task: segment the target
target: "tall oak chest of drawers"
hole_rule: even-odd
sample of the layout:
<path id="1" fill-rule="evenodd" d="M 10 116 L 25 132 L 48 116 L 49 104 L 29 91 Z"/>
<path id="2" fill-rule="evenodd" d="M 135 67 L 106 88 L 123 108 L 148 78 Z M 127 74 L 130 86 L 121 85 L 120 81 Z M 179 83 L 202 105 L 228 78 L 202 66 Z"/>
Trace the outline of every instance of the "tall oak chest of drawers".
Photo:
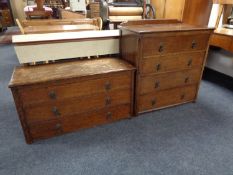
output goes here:
<path id="1" fill-rule="evenodd" d="M 54 136 L 84 128 L 87 128 L 102 124 L 108 123 L 132 116 L 133 110 L 134 72 L 134 67 L 122 60 L 114 58 L 102 58 L 104 59 L 85 60 L 71 61 L 46 65 L 32 66 L 26 67 L 22 66 L 15 69 L 9 87 L 11 88 L 19 116 L 27 143 L 31 143 L 35 140 Z"/>
<path id="2" fill-rule="evenodd" d="M 213 29 L 205 27 L 195 26 L 184 24 L 174 20 L 167 21 L 155 21 L 155 25 L 153 21 L 131 22 L 125 23 L 120 27 L 122 35 L 121 42 L 121 57 L 133 64 L 137 69 L 135 91 L 135 106 L 134 110 L 136 114 L 185 103 L 196 101 L 199 86 L 201 79 L 209 44 L 209 39 Z"/>

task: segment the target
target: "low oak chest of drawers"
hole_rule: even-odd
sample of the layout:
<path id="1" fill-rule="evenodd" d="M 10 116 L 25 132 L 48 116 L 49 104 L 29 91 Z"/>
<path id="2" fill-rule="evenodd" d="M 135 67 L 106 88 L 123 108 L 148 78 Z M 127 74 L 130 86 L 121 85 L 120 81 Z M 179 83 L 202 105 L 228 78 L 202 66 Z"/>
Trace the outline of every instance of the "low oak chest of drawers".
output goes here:
<path id="1" fill-rule="evenodd" d="M 176 105 L 196 101 L 198 90 L 201 79 L 206 57 L 208 50 L 210 36 L 213 30 L 209 28 L 184 24 L 174 20 L 169 21 L 159 21 L 164 24 L 153 24 L 153 21 L 133 22 L 122 24 L 121 29 L 122 36 L 121 41 L 121 57 L 133 64 L 137 69 L 135 91 L 135 114 L 141 113 Z"/>
<path id="2" fill-rule="evenodd" d="M 133 111 L 134 73 L 134 67 L 122 60 L 114 58 L 102 58 L 104 59 L 85 60 L 71 61 L 46 65 L 32 66 L 23 66 L 15 68 L 9 87 L 11 88 L 19 116 L 27 143 L 31 143 L 35 140 L 50 137 L 64 133 L 74 131 L 79 129 L 93 127 L 97 125 L 108 123 L 132 116 Z"/>

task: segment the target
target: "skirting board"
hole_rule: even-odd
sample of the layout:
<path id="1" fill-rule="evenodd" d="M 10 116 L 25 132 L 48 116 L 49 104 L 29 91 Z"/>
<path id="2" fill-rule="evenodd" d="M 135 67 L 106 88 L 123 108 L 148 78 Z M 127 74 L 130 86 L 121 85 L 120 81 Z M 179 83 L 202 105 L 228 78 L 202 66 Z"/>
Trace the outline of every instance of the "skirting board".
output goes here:
<path id="1" fill-rule="evenodd" d="M 87 32 L 79 32 L 75 35 L 73 31 L 73 38 L 69 35 L 40 34 L 35 37 L 34 35 L 22 35 L 15 39 L 15 48 L 16 54 L 20 63 L 21 64 L 37 62 L 46 61 L 52 61 L 64 59 L 85 57 L 106 55 L 113 54 L 119 54 L 119 38 L 118 31 L 116 31 L 110 35 L 107 33 L 95 31 L 89 31 Z M 44 37 L 45 35 L 49 37 Z M 43 38 L 43 41 L 40 39 Z"/>

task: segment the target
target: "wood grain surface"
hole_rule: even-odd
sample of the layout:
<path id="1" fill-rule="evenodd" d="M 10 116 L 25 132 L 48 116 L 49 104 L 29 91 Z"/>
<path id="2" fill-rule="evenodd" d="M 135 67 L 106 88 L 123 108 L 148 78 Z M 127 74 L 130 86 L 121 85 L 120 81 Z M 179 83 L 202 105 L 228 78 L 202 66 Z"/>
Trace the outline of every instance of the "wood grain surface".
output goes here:
<path id="1" fill-rule="evenodd" d="M 214 29 L 203 26 L 199 26 L 180 23 L 165 23 L 165 21 L 161 24 L 156 24 L 148 23 L 145 21 L 141 21 L 141 26 L 138 21 L 137 25 L 130 23 L 125 23 L 123 27 L 121 27 L 122 32 L 121 47 L 122 58 L 133 64 L 137 68 L 135 86 L 135 104 L 134 109 L 136 114 L 142 113 L 186 103 L 188 102 L 195 101 L 197 96 L 198 90 L 206 58 L 210 37 Z"/>
<path id="2" fill-rule="evenodd" d="M 85 128 L 95 127 L 95 126 L 109 123 L 133 116 L 134 95 L 134 67 L 123 60 L 116 58 L 100 58 L 102 59 L 63 62 L 46 65 L 35 66 L 29 67 L 21 66 L 15 69 L 10 85 L 13 95 L 27 144 L 30 144 L 39 139 L 48 138 Z"/>
<path id="3" fill-rule="evenodd" d="M 11 80 L 9 84 L 10 87 L 40 83 L 51 81 L 56 81 L 61 79 L 65 79 L 78 78 L 93 75 L 102 75 L 107 73 L 112 72 L 124 71 L 125 69 L 129 69 L 133 70 L 135 68 L 129 64 L 128 64 L 124 61 L 118 60 L 120 59 L 110 58 L 105 58 L 103 59 L 97 59 L 85 60 L 71 61 L 59 63 L 50 64 L 46 65 L 30 66 L 22 66 L 16 67 L 12 76 Z M 66 72 L 65 74 L 63 73 Z"/>

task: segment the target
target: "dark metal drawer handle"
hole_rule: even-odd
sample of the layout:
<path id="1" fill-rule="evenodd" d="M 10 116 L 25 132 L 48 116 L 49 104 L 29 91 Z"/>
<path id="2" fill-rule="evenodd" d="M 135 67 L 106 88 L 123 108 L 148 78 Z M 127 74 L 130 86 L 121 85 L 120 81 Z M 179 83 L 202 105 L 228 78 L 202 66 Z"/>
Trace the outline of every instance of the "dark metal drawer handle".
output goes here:
<path id="1" fill-rule="evenodd" d="M 161 82 L 157 81 L 155 83 L 155 89 L 159 88 L 160 87 L 160 83 Z"/>
<path id="2" fill-rule="evenodd" d="M 111 89 L 111 83 L 110 82 L 106 82 L 105 85 L 105 90 L 107 90 L 107 91 Z"/>
<path id="3" fill-rule="evenodd" d="M 54 91 L 50 91 L 52 92 L 49 92 L 49 97 L 54 100 L 57 98 L 56 93 Z"/>
<path id="4" fill-rule="evenodd" d="M 184 100 L 185 98 L 185 94 L 182 94 L 180 97 L 181 100 Z"/>
<path id="5" fill-rule="evenodd" d="M 192 43 L 192 49 L 195 49 L 197 46 L 197 44 L 195 40 L 193 40 Z"/>
<path id="6" fill-rule="evenodd" d="M 61 129 L 61 125 L 62 124 L 58 123 L 55 125 L 55 129 Z"/>
<path id="7" fill-rule="evenodd" d="M 151 105 L 154 106 L 155 106 L 156 102 L 155 98 L 154 100 L 151 101 Z"/>
<path id="8" fill-rule="evenodd" d="M 156 67 L 156 71 L 159 71 L 161 68 L 161 64 L 157 64 Z"/>
<path id="9" fill-rule="evenodd" d="M 159 50 L 158 50 L 160 53 L 164 51 L 164 47 L 163 43 L 160 43 Z"/>
<path id="10" fill-rule="evenodd" d="M 189 60 L 187 65 L 190 67 L 192 64 L 192 59 Z"/>
<path id="11" fill-rule="evenodd" d="M 191 78 L 187 77 L 185 79 L 185 83 L 188 83 L 190 79 Z"/>
<path id="12" fill-rule="evenodd" d="M 58 107 L 53 107 L 52 110 L 53 114 L 58 117 L 61 115 L 61 114 L 57 108 Z"/>
<path id="13" fill-rule="evenodd" d="M 105 101 L 105 105 L 107 106 L 111 104 L 111 98 L 109 97 L 107 97 Z"/>
<path id="14" fill-rule="evenodd" d="M 108 112 L 106 116 L 108 120 L 109 119 L 112 119 L 112 112 Z"/>

